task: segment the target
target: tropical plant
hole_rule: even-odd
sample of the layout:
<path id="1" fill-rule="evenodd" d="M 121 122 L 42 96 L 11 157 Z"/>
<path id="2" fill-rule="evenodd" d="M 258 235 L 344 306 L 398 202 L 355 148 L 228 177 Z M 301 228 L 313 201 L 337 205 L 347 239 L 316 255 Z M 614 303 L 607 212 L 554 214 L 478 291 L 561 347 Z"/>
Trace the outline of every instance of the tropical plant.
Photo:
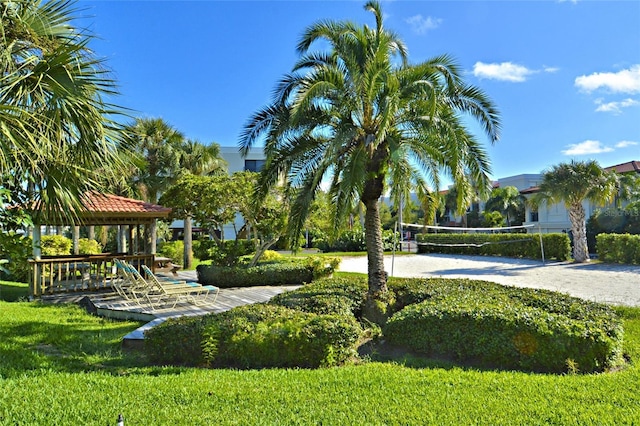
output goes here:
<path id="1" fill-rule="evenodd" d="M 519 191 L 516 187 L 512 186 L 493 188 L 490 196 L 485 205 L 485 210 L 490 212 L 495 211 L 499 212 L 506 217 L 507 226 L 511 226 L 513 224 L 521 224 L 524 220 L 525 209 L 524 208 L 526 199 Z"/>
<path id="2" fill-rule="evenodd" d="M 131 146 L 131 150 L 137 154 L 142 160 L 140 166 L 130 178 L 132 184 L 146 200 L 152 203 L 157 203 L 160 196 L 175 180 L 180 169 L 181 147 L 184 141 L 183 135 L 162 119 L 154 118 L 140 118 L 126 127 L 125 132 L 128 142 Z"/>
<path id="3" fill-rule="evenodd" d="M 279 83 L 272 103 L 251 116 L 241 136 L 241 149 L 246 153 L 255 142 L 265 137 L 266 164 L 260 176 L 258 196 L 268 194 L 268 189 L 284 181 L 294 195 L 290 210 L 288 232 L 289 242 L 295 242 L 302 231 L 310 207 L 323 182 L 327 182 L 333 206 L 334 223 L 339 224 L 359 201 L 365 206 L 365 224 L 368 259 L 369 306 L 372 316 L 383 311 L 388 296 L 383 259 L 383 247 L 379 210 L 379 199 L 388 188 L 396 206 L 413 189 L 435 200 L 437 196 L 428 188 L 440 186 L 440 172 L 444 169 L 463 195 L 472 191 L 471 180 L 486 193 L 489 189 L 489 160 L 483 148 L 464 125 L 461 114 L 466 113 L 477 119 L 492 142 L 498 140 L 499 120 L 495 106 L 480 89 L 463 82 L 461 69 L 448 55 L 442 55 L 415 65 L 409 65 L 405 44 L 397 35 L 383 27 L 383 14 L 379 2 L 369 0 L 364 7 L 375 15 L 376 27 L 359 26 L 351 22 L 322 21 L 307 28 L 297 46 L 300 58 L 293 68 Z M 310 51 L 311 46 L 320 41 L 327 42 L 328 51 Z M 429 207 L 435 211 L 435 201 Z"/>
<path id="4" fill-rule="evenodd" d="M 118 174 L 123 165 L 117 151 L 121 150 L 120 127 L 115 121 L 121 109 L 105 100 L 116 94 L 116 83 L 105 68 L 104 64 L 88 47 L 94 36 L 87 29 L 74 27 L 75 2 L 66 0 L 0 1 L 0 125 L 0 173 L 3 187 L 10 188 L 16 201 L 30 204 L 35 201 L 41 201 L 34 215 L 43 214 L 71 219 L 82 208 L 81 197 L 85 191 L 99 188 L 104 173 Z M 96 164 L 100 164 L 102 169 L 98 172 Z"/>
<path id="5" fill-rule="evenodd" d="M 574 247 L 573 254 L 575 262 L 586 262 L 590 260 L 586 233 L 586 214 L 583 202 L 588 200 L 600 204 L 604 204 L 613 200 L 618 191 L 618 179 L 616 173 L 604 171 L 596 161 L 577 161 L 573 160 L 569 163 L 563 163 L 553 166 L 543 174 L 542 181 L 539 186 L 539 190 L 531 199 L 532 205 L 564 203 L 569 215 Z"/>

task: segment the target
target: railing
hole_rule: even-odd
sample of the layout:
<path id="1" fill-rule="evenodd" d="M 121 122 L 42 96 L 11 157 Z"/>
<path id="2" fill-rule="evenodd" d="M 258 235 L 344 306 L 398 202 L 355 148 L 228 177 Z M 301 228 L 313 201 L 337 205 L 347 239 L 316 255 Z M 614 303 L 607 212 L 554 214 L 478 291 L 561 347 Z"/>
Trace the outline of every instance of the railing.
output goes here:
<path id="1" fill-rule="evenodd" d="M 114 259 L 122 259 L 137 266 L 146 265 L 152 269 L 154 262 L 154 255 L 148 254 L 129 255 L 108 253 L 106 254 L 45 257 L 38 260 L 28 260 L 31 265 L 29 284 L 31 295 L 35 297 L 47 294 L 78 291 L 91 291 L 110 288 L 113 280 L 118 276 Z"/>

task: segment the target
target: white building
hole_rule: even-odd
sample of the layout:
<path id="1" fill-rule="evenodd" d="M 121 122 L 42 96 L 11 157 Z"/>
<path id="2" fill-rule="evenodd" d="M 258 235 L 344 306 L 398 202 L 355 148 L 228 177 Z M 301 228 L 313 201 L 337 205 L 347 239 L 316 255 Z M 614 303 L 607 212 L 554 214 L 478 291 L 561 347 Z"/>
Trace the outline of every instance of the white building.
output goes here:
<path id="1" fill-rule="evenodd" d="M 542 205 L 536 210 L 527 205 L 526 209 L 524 225 L 536 225 L 532 232 L 537 232 L 538 228 L 543 233 L 569 232 L 571 225 L 568 212 L 563 202 L 556 204 L 548 204 Z M 528 198 L 539 190 L 538 185 L 542 178 L 542 174 L 536 175 L 519 175 L 499 180 L 501 186 L 511 185 L 515 186 L 519 189 L 521 194 Z M 640 173 L 640 161 L 631 161 L 629 162 L 603 168 L 607 171 L 615 171 L 618 173 Z M 601 206 L 589 201 L 584 201 L 583 204 L 587 218 L 591 217 Z M 529 183 L 528 187 L 523 188 L 511 183 L 506 182 Z"/>

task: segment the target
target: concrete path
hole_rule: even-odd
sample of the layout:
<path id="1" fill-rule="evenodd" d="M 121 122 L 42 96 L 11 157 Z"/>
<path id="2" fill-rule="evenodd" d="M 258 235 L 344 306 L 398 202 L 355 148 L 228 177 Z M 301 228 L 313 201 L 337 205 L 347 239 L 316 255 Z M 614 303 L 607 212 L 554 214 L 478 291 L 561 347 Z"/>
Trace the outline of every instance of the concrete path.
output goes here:
<path id="1" fill-rule="evenodd" d="M 604 303 L 634 306 L 640 306 L 640 266 L 607 264 L 596 262 L 581 264 L 566 262 L 548 262 L 544 264 L 540 261 L 494 257 L 429 254 L 419 255 L 385 256 L 385 267 L 390 275 L 398 277 L 458 277 L 490 281 L 506 285 L 545 289 L 567 293 L 573 296 Z M 363 257 L 344 257 L 338 270 L 342 271 L 367 273 L 367 258 Z"/>

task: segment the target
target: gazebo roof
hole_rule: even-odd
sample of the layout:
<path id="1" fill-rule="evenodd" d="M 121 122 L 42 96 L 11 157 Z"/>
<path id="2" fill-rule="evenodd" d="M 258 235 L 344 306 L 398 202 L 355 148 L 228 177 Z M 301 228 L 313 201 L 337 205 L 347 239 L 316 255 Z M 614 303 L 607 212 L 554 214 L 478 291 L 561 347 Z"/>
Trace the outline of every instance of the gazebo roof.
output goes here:
<path id="1" fill-rule="evenodd" d="M 88 192 L 83 196 L 82 201 L 87 210 L 77 212 L 77 216 L 81 225 L 112 225 L 135 224 L 143 224 L 150 223 L 159 218 L 166 218 L 173 209 L 142 201 L 110 194 L 104 194 L 96 192 Z M 69 225 L 72 223 L 57 223 L 59 220 L 45 221 L 47 225 Z"/>

